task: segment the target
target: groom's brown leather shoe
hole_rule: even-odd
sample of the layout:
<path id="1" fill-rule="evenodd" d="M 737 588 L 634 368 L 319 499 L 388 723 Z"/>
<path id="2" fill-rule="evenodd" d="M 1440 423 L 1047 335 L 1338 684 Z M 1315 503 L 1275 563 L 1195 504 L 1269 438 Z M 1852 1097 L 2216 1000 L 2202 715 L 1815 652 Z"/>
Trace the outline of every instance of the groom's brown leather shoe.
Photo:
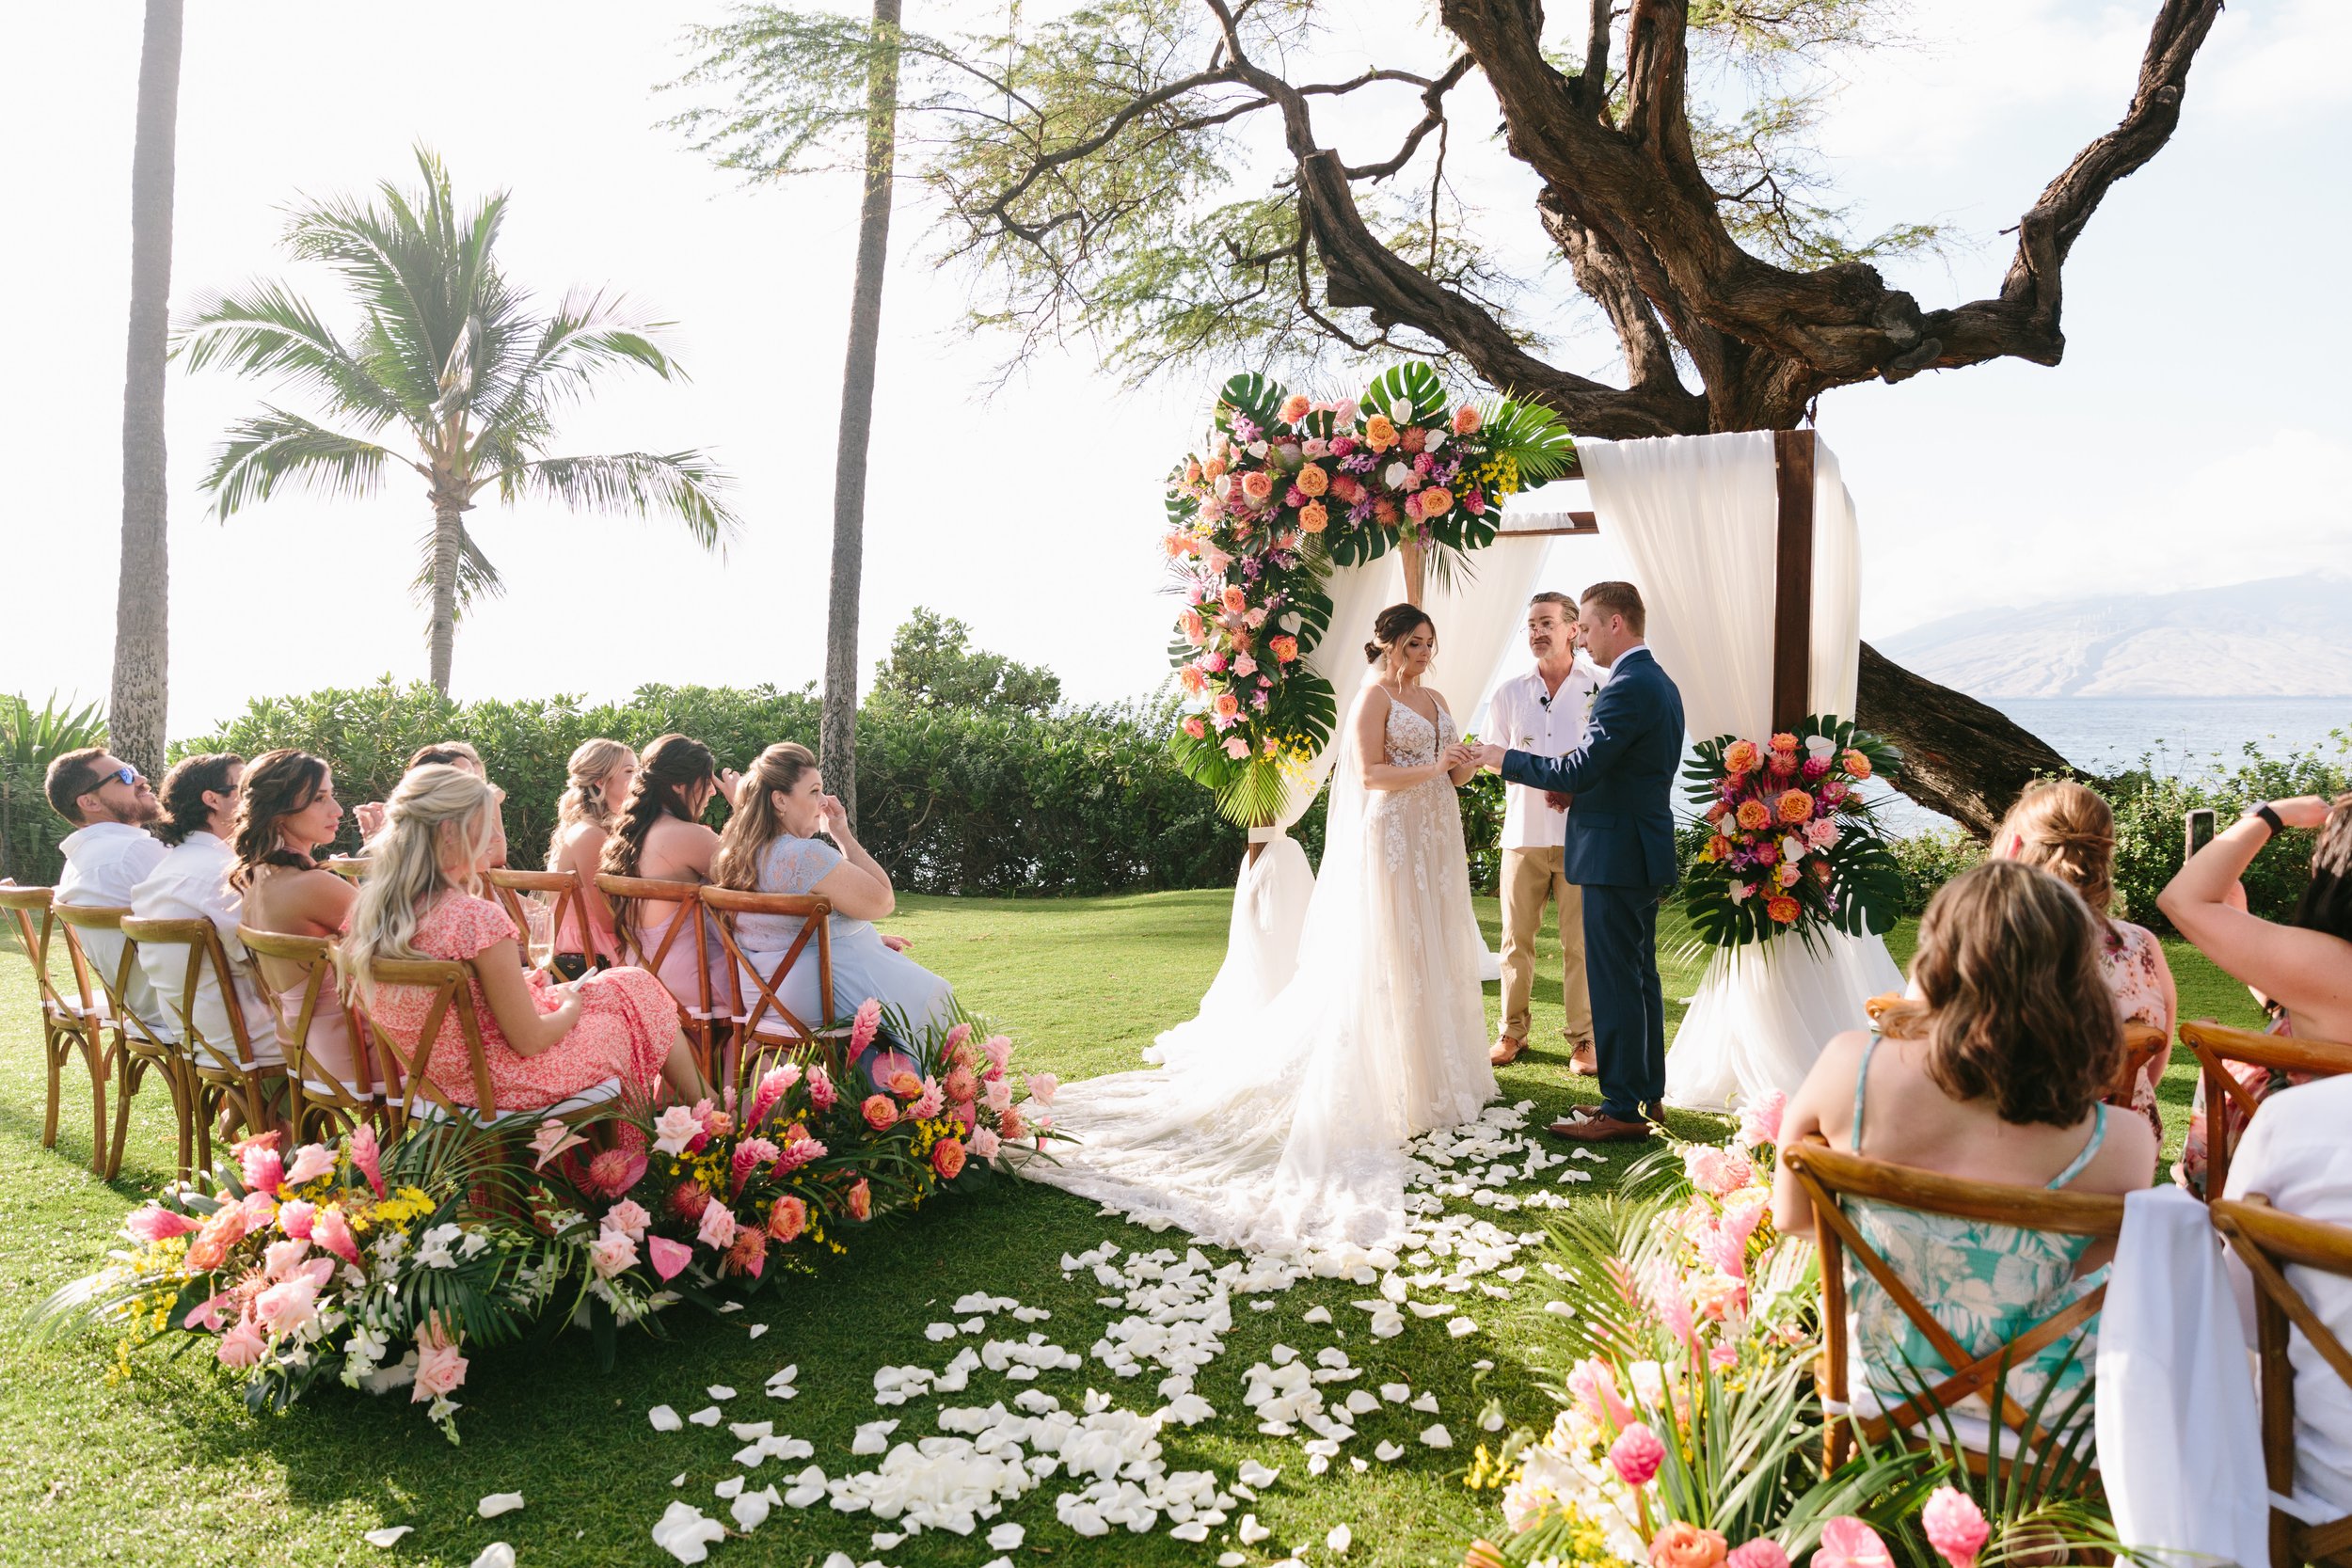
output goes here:
<path id="1" fill-rule="evenodd" d="M 1498 1067 L 1510 1064 L 1525 1052 L 1527 1045 L 1525 1039 L 1501 1036 L 1490 1048 L 1489 1059 L 1490 1065 Z"/>
<path id="2" fill-rule="evenodd" d="M 1646 1141 L 1656 1135 L 1656 1128 L 1646 1119 L 1621 1120 L 1596 1108 L 1551 1124 L 1547 1131 L 1570 1141 L 1586 1143 Z"/>

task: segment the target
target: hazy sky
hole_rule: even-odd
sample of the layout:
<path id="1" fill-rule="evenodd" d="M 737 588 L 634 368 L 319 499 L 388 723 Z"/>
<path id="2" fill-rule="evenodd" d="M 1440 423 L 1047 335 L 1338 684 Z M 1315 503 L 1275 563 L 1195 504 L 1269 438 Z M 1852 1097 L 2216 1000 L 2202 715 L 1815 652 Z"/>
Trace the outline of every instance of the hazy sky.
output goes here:
<path id="1" fill-rule="evenodd" d="M 684 149 L 652 87 L 679 70 L 678 28 L 716 8 L 422 1 L 398 8 L 190 4 L 179 124 L 174 305 L 253 277 L 288 275 L 274 247 L 286 200 L 412 178 L 411 144 L 438 148 L 464 193 L 513 192 L 501 254 L 511 277 L 551 296 L 573 283 L 615 285 L 671 321 L 691 382 L 624 381 L 564 420 L 564 451 L 706 446 L 738 473 L 746 533 L 723 562 L 646 524 L 485 505 L 471 523 L 514 586 L 460 627 L 453 685 L 461 697 L 622 693 L 643 681 L 802 684 L 820 673 L 833 451 L 856 192 L 842 179 L 747 190 Z M 2067 266 L 2067 363 L 2055 371 L 2014 362 L 1829 394 L 1820 416 L 1864 520 L 1866 635 L 1975 608 L 2083 594 L 2217 584 L 2352 561 L 2343 274 L 2349 238 L 2340 155 L 2352 121 L 2352 6 L 2278 0 L 2233 8 L 2198 62 L 2174 143 L 2109 198 Z M 1078 699 L 1138 695 L 1164 676 L 1158 485 L 1200 423 L 1210 375 L 1125 394 L 1081 352 L 1045 357 L 988 401 L 1002 345 L 958 329 L 962 281 L 930 265 L 919 214 L 900 213 L 885 313 L 864 601 L 867 662 L 917 603 L 969 620 L 985 644 L 1056 668 Z M 141 7 L 104 3 L 15 9 L 0 66 L 0 144 L 16 149 L 1 271 L 21 337 L 0 419 L 11 454 L 0 533 L 9 581 L 0 689 L 105 691 L 114 602 L 129 177 Z M 1979 244 L 1889 270 L 1930 307 L 1993 292 L 2010 252 L 1998 231 L 2125 104 L 2154 1 L 1919 0 L 1909 24 L 1918 46 L 1853 62 L 1822 143 L 1862 229 L 1919 216 L 1954 223 Z M 406 592 L 429 514 L 413 479 L 367 505 L 287 497 L 219 525 L 196 488 L 208 448 L 266 388 L 175 369 L 169 394 L 174 735 L 196 733 L 259 695 L 425 672 L 422 615 Z M 1561 587 L 1605 574 L 1605 548 L 1569 541 L 1553 557 Z M 1485 219 L 1499 234 L 1533 231 L 1524 206 L 1495 204 Z M 332 290 L 314 277 L 303 286 L 342 323 Z"/>

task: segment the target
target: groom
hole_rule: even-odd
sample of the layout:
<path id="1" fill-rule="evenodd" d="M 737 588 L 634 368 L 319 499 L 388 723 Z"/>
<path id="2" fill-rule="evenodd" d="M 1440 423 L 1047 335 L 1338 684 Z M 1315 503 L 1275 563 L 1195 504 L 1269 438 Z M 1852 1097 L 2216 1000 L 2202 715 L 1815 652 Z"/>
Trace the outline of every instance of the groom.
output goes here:
<path id="1" fill-rule="evenodd" d="M 1611 580 L 1585 590 L 1576 624 L 1580 641 L 1610 672 L 1595 701 L 1585 744 L 1559 760 L 1488 744 L 1477 759 L 1508 782 L 1577 798 L 1566 819 L 1565 879 L 1582 887 L 1582 922 L 1602 1103 L 1551 1125 L 1550 1132 L 1579 1142 L 1635 1141 L 1652 1137 L 1665 1085 L 1662 990 L 1655 959 L 1658 900 L 1677 878 L 1669 794 L 1683 751 L 1683 713 L 1679 692 L 1643 642 L 1646 613 L 1637 588 Z"/>

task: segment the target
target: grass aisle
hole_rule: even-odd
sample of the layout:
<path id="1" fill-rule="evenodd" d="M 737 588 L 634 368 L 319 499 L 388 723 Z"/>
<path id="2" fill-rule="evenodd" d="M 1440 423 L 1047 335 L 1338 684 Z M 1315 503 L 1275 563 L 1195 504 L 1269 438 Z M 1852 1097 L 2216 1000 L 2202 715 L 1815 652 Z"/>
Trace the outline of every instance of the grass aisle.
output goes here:
<path id="1" fill-rule="evenodd" d="M 111 1344 L 81 1339 L 36 1347 L 20 1327 L 25 1308 L 103 1259 L 123 1214 L 168 1176 L 167 1116 L 159 1091 L 140 1095 L 122 1179 L 109 1186 L 88 1175 L 88 1088 L 69 1082 L 57 1148 L 41 1149 L 38 1018 L 24 960 L 8 950 L 0 975 L 0 1444 L 17 1458 L 0 1476 L 0 1561 L 57 1564 L 469 1563 L 493 1539 L 512 1542 L 520 1565 L 666 1563 L 648 1533 L 673 1498 L 725 1517 L 712 1485 L 738 1472 L 725 1427 L 654 1433 L 649 1407 L 702 1408 L 708 1384 L 739 1389 L 725 1414 L 809 1440 L 829 1477 L 874 1466 L 848 1450 L 859 1423 L 898 1417 L 900 1439 L 926 1434 L 940 1405 L 1009 1402 L 1025 1386 L 977 1372 L 965 1394 L 875 1406 L 870 1376 L 882 1364 L 943 1367 L 966 1338 L 935 1345 L 923 1333 L 965 1291 L 983 1291 L 1052 1310 L 1035 1328 L 1083 1356 L 1111 1318 L 1088 1274 L 1063 1279 L 1058 1259 L 1108 1240 L 1132 1252 L 1186 1244 L 1097 1214 L 1093 1204 L 1041 1187 L 940 1207 L 866 1237 L 852 1257 L 724 1322 L 675 1310 L 659 1339 L 626 1335 L 615 1371 L 601 1374 L 582 1335 L 477 1355 L 464 1391 L 463 1448 L 451 1448 L 406 1403 L 324 1388 L 286 1418 L 252 1418 L 208 1355 L 147 1351 L 118 1367 Z M 1224 1353 L 1198 1380 L 1217 1418 L 1163 1436 L 1170 1469 L 1214 1468 L 1226 1486 L 1248 1458 L 1283 1471 L 1251 1508 L 1275 1534 L 1248 1553 L 1259 1564 L 1311 1543 L 1310 1561 L 1334 1561 L 1321 1543 L 1335 1524 L 1354 1528 L 1353 1564 L 1451 1563 L 1492 1511 L 1452 1479 L 1468 1458 L 1480 1404 L 1498 1394 L 1514 1421 L 1548 1423 L 1542 1359 L 1568 1347 L 1534 1271 L 1507 1300 L 1451 1297 L 1482 1329 L 1455 1341 L 1439 1320 L 1410 1319 L 1401 1338 L 1375 1340 L 1352 1302 L 1368 1291 L 1348 1281 L 1307 1281 L 1258 1312 L 1238 1296 Z M 1187 1015 L 1222 954 L 1231 894 L 1203 892 L 1057 902 L 914 900 L 893 928 L 1022 1042 L 1023 1066 L 1071 1079 L 1132 1066 L 1152 1034 Z M 1364 1417 L 1354 1453 L 1391 1438 L 1407 1449 L 1396 1463 L 1309 1479 L 1300 1440 L 1261 1436 L 1240 1397 L 1245 1371 L 1279 1342 L 1306 1355 L 1336 1343 L 1368 1371 L 1359 1387 L 1396 1380 L 1436 1394 L 1456 1447 L 1439 1453 L 1414 1440 L 1433 1417 L 1401 1408 Z M 906 1567 L 975 1568 L 999 1555 L 982 1538 L 926 1534 L 886 1553 L 870 1547 L 880 1522 L 818 1504 L 713 1548 L 713 1564 L 818 1564 L 834 1549 Z M 1019 1565 L 1206 1564 L 1237 1544 L 1231 1522 L 1196 1545 L 1157 1533 L 1081 1540 L 1055 1521 L 1052 1481 L 1009 1509 L 1029 1537 L 1011 1556 Z M 1543 1047 L 1502 1074 L 1505 1100 L 1534 1100 L 1543 1118 L 1590 1094 L 1568 1087 L 1562 1048 Z M 1047 1374 L 1035 1384 L 1074 1408 L 1090 1386 L 1138 1410 L 1155 1409 L 1154 1373 L 1122 1384 L 1091 1359 L 1082 1372 Z M 2242 991 L 2176 951 L 2185 1010 L 2249 1021 Z M 1536 1040 L 1557 1042 L 1557 980 L 1538 986 Z M 475 1502 L 501 1490 L 523 1493 L 525 1510 L 485 1523 Z M 797 1400 L 771 1402 L 761 1386 L 787 1362 L 800 1366 Z M 2188 1074 L 2177 1062 L 2165 1088 L 2169 1118 L 2185 1116 Z M 362 1530 L 404 1523 L 415 1530 L 389 1552 L 360 1543 Z M 1667 973 L 1670 1011 L 1695 982 L 1695 964 Z M 801 1467 L 771 1462 L 752 1478 L 762 1485 Z M 1687 1136 L 1712 1135 L 1708 1117 L 1677 1117 Z M 1620 1161 L 1596 1172 L 1584 1194 L 1604 1194 Z M 1329 1328 L 1301 1322 L 1316 1304 L 1331 1310 Z M 1478 1360 L 1498 1364 L 1475 1388 Z"/>

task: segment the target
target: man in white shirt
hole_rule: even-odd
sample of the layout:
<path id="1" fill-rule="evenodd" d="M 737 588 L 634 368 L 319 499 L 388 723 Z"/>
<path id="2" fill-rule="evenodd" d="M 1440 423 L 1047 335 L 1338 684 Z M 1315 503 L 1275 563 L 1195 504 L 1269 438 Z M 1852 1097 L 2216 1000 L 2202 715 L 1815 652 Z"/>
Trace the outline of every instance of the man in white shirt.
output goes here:
<path id="1" fill-rule="evenodd" d="M 1563 875 L 1569 798 L 1506 784 L 1506 813 L 1502 836 L 1502 1023 L 1489 1059 L 1498 1066 L 1511 1062 L 1526 1050 L 1536 947 L 1547 903 L 1556 902 L 1564 964 L 1564 1035 L 1571 1046 L 1572 1071 L 1595 1072 L 1593 1022 L 1586 982 L 1581 891 Z M 1488 738 L 1502 747 L 1557 758 L 1584 745 L 1592 700 L 1604 677 L 1577 649 L 1575 603 L 1563 594 L 1546 591 L 1531 600 L 1527 621 L 1529 648 L 1537 661 L 1532 672 L 1502 683 L 1488 701 Z"/>
<path id="2" fill-rule="evenodd" d="M 2344 1132 L 2352 1124 L 2352 1077 L 2338 1076 L 2275 1092 L 2263 1101 L 2231 1161 L 2225 1196 L 2238 1201 L 2258 1194 L 2281 1212 L 2341 1226 L 2352 1226 L 2352 1143 Z M 2290 1327 L 2289 1359 L 2294 1370 L 2295 1489 L 2298 1498 L 2322 1504 L 2328 1517 L 2352 1510 L 2352 1391 L 2299 1329 Z M 2283 1272 L 2324 1325 L 2341 1340 L 2352 1344 L 2352 1279 L 2291 1264 Z M 2252 1279 L 2233 1251 L 2228 1261 L 2250 1339 L 2254 1323 Z"/>
<path id="3" fill-rule="evenodd" d="M 161 815 L 160 803 L 144 776 L 102 748 L 90 747 L 66 752 L 53 760 L 45 775 L 45 794 L 53 809 L 76 828 L 60 844 L 66 863 L 53 895 L 57 904 L 102 908 L 129 908 L 134 889 L 163 858 L 167 847 L 147 830 Z M 177 1037 L 168 1026 L 169 1009 L 160 1006 L 145 975 L 135 967 L 123 1001 L 162 1039 Z M 75 933 L 88 958 L 111 980 L 122 957 L 122 938 L 112 932 Z"/>
<path id="4" fill-rule="evenodd" d="M 244 759 L 230 752 L 188 757 L 171 768 L 164 780 L 158 837 L 170 847 L 132 893 L 130 902 L 135 916 L 155 919 L 208 919 L 217 928 L 231 966 L 240 1010 L 257 1064 L 277 1065 L 281 1062 L 269 1006 L 251 977 L 245 951 L 235 935 L 243 898 L 227 881 L 236 859 L 230 844 Z M 142 944 L 138 954 L 148 980 L 168 1013 L 178 1003 L 184 989 L 188 953 L 184 946 Z M 229 1066 L 233 1060 L 235 1037 L 217 987 L 207 984 L 196 997 L 194 1022 L 202 1037 Z"/>

